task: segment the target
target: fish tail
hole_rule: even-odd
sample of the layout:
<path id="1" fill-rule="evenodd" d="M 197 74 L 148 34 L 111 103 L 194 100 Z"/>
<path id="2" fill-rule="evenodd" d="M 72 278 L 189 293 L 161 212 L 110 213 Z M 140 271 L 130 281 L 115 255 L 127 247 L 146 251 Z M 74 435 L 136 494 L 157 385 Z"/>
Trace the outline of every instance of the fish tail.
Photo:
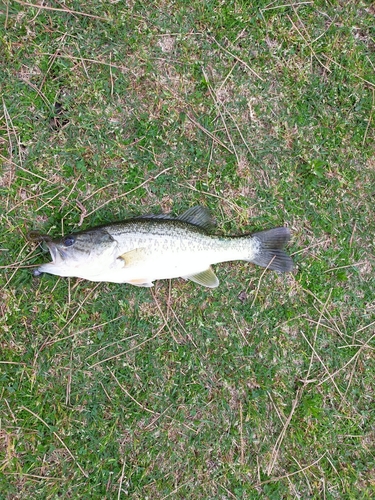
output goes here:
<path id="1" fill-rule="evenodd" d="M 259 232 L 253 234 L 253 241 L 257 243 L 258 249 L 255 256 L 252 257 L 251 262 L 263 267 L 280 272 L 290 272 L 294 266 L 292 259 L 282 249 L 290 239 L 290 230 L 286 227 L 280 227 Z"/>

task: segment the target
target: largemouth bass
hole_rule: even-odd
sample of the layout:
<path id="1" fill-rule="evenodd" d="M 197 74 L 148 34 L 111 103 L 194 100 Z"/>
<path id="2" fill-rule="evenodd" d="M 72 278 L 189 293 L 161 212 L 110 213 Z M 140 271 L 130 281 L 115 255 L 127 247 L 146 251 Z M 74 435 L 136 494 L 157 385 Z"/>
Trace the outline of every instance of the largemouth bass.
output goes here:
<path id="1" fill-rule="evenodd" d="M 219 281 L 211 268 L 211 264 L 237 260 L 244 260 L 278 272 L 290 272 L 293 268 L 293 261 L 282 249 L 291 236 L 287 227 L 280 227 L 247 235 L 226 237 L 209 234 L 213 224 L 210 212 L 205 208 L 198 206 L 190 209 L 180 216 L 176 218 L 166 214 L 141 216 L 75 233 L 69 234 L 61 238 L 53 239 L 48 235 L 43 235 L 35 231 L 29 233 L 29 240 L 45 243 L 50 251 L 52 262 L 44 264 L 34 271 L 35 276 L 45 273 L 66 277 L 76 277 L 98 282 L 102 281 L 129 284 L 145 287 L 153 286 L 155 280 L 181 277 L 211 288 L 219 286 Z"/>

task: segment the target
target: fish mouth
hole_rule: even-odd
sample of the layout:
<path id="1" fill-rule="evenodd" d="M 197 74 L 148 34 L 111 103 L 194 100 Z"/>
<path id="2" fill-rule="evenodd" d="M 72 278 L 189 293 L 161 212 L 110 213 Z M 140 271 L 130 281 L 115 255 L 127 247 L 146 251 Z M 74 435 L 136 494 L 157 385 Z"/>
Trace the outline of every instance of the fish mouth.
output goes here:
<path id="1" fill-rule="evenodd" d="M 48 249 L 52 259 L 52 262 L 43 265 L 39 268 L 34 270 L 34 275 L 39 276 L 44 270 L 44 266 L 57 265 L 66 259 L 67 256 L 66 253 L 59 242 L 52 239 L 48 234 L 42 234 L 37 231 L 30 231 L 27 236 L 28 240 L 33 242 L 42 244 L 42 246 L 46 246 Z"/>
<path id="2" fill-rule="evenodd" d="M 50 253 L 52 260 L 52 261 L 55 265 L 56 262 L 60 256 L 62 257 L 56 244 L 52 241 L 45 241 L 46 245 Z"/>
<path id="3" fill-rule="evenodd" d="M 52 260 L 54 264 L 61 258 L 63 261 L 66 256 L 64 252 L 56 241 L 53 240 L 50 236 L 46 234 L 42 234 L 38 231 L 31 231 L 27 234 L 27 238 L 31 241 L 36 243 L 45 244 L 49 250 Z"/>
<path id="4" fill-rule="evenodd" d="M 64 247 L 62 247 L 60 243 L 50 239 L 51 240 L 46 240 L 44 241 L 50 253 L 52 259 L 52 263 L 55 264 L 59 264 L 63 261 L 65 261 L 68 257 L 67 252 Z"/>

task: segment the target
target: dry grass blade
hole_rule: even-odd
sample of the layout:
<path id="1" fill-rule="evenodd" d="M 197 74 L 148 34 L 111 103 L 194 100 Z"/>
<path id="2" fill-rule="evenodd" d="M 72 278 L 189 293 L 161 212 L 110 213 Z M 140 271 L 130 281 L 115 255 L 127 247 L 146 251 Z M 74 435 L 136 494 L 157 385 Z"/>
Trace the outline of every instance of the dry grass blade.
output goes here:
<path id="1" fill-rule="evenodd" d="M 122 486 L 124 479 L 125 475 L 125 471 L 126 461 L 124 457 L 122 469 L 121 472 L 121 474 L 119 482 L 118 494 L 117 496 L 118 500 L 122 499 L 121 498 Z"/>
<path id="2" fill-rule="evenodd" d="M 312 1 L 305 1 L 307 2 L 288 3 L 274 6 L 271 4 L 276 2 L 270 2 L 272 3 L 268 6 L 261 9 L 260 9 L 262 12 L 265 11 L 277 9 L 281 9 L 287 7 L 296 7 L 302 5 L 307 5 L 315 3 Z"/>
<path id="3" fill-rule="evenodd" d="M 111 343 L 104 346 L 86 357 L 86 360 L 90 359 L 90 358 L 95 356 L 102 351 L 122 342 L 124 342 L 130 340 L 139 336 L 139 334 L 135 334 L 130 336 L 129 336 Z"/>
<path id="4" fill-rule="evenodd" d="M 18 169 L 26 173 L 27 174 L 37 178 L 49 184 L 54 184 L 54 180 L 48 179 L 33 172 L 10 160 L 0 154 L 0 159 L 4 160 L 3 161 L 8 163 L 16 169 Z"/>
<path id="5" fill-rule="evenodd" d="M 64 481 L 64 477 L 63 477 L 43 476 L 35 474 L 31 474 L 23 472 L 24 471 L 20 472 L 7 472 L 6 475 L 15 476 L 21 476 L 22 478 L 41 479 L 44 481 L 60 481 L 60 482 Z"/>
<path id="6" fill-rule="evenodd" d="M 176 494 L 181 488 L 185 487 L 192 482 L 192 479 L 191 479 L 186 482 L 182 484 L 177 487 L 172 491 L 161 499 L 161 500 L 165 500 Z"/>
<path id="7" fill-rule="evenodd" d="M 99 20 L 109 22 L 111 22 L 111 19 L 79 11 L 72 10 L 68 8 L 58 8 L 44 5 L 40 4 L 34 4 L 26 2 L 24 2 L 21 0 L 13 0 L 17 3 L 24 6 L 34 8 L 41 10 L 45 10 L 57 12 L 61 12 L 69 14 L 81 16 L 88 17 Z"/>
<path id="8" fill-rule="evenodd" d="M 372 92 L 372 105 L 370 114 L 364 136 L 362 143 L 363 147 L 364 146 L 366 141 L 368 132 L 371 124 L 374 110 L 375 104 L 375 90 L 373 87 Z"/>
<path id="9" fill-rule="evenodd" d="M 17 365 L 24 366 L 25 368 L 26 364 L 27 363 L 20 362 L 4 361 L 0 360 L 0 364 L 6 364 Z"/>
<path id="10" fill-rule="evenodd" d="M 91 289 L 83 300 L 78 306 L 73 314 L 65 324 L 57 333 L 57 334 L 52 337 L 47 338 L 43 343 L 39 349 L 39 353 L 40 352 L 46 347 L 56 342 L 55 338 L 60 336 L 60 335 L 68 326 L 74 319 L 81 310 L 84 305 L 90 297 L 102 283 L 99 282 Z"/>
<path id="11" fill-rule="evenodd" d="M 240 462 L 243 466 L 245 463 L 245 442 L 243 432 L 243 410 L 242 403 L 240 400 L 239 404 L 240 422 L 239 428 L 240 434 Z"/>
<path id="12" fill-rule="evenodd" d="M 24 262 L 28 260 L 28 258 L 22 259 L 23 260 L 18 260 L 28 245 L 28 243 L 26 243 L 22 248 L 19 253 L 17 257 L 15 262 L 9 265 L 5 266 L 0 266 L 0 270 L 1 268 L 8 269 L 14 269 L 13 273 L 10 276 L 6 282 L 3 288 L 6 289 L 9 285 L 9 284 L 17 272 L 21 267 L 23 268 L 28 267 L 33 267 L 35 266 L 21 266 Z"/>
<path id="13" fill-rule="evenodd" d="M 340 337 L 344 340 L 347 335 L 341 331 L 341 330 L 338 325 L 336 320 L 326 308 L 325 312 L 327 315 L 327 319 L 323 314 L 324 319 L 328 321 L 328 317 L 330 322 L 330 323 L 334 325 L 335 330 Z M 324 306 L 323 302 L 313 293 L 308 289 L 303 288 L 303 292 L 307 293 L 313 297 L 322 307 Z M 314 305 L 314 309 L 320 314 L 320 310 Z M 323 326 L 323 323 L 320 324 Z"/>
<path id="14" fill-rule="evenodd" d="M 295 457 L 293 456 L 292 458 L 295 462 L 298 465 L 299 469 L 305 478 L 306 483 L 307 483 L 309 490 L 309 494 L 313 493 L 312 492 L 312 488 L 308 477 L 304 469 Z"/>
<path id="15" fill-rule="evenodd" d="M 104 202 L 98 206 L 93 210 L 85 215 L 87 217 L 91 215 L 108 204 L 112 202 L 116 201 L 127 196 L 137 190 L 143 187 L 149 183 L 155 180 L 164 174 L 172 169 L 174 167 L 169 167 L 164 169 L 160 172 L 154 176 L 152 176 L 137 186 L 128 191 L 117 196 Z"/>
<path id="16" fill-rule="evenodd" d="M 195 348 L 197 351 L 198 349 L 198 347 L 193 338 L 189 332 L 189 331 L 185 329 L 185 328 L 178 317 L 173 308 L 169 306 L 169 308 L 171 311 L 175 319 L 179 325 L 186 336 Z"/>
<path id="17" fill-rule="evenodd" d="M 222 50 L 226 53 L 232 57 L 244 66 L 255 76 L 262 81 L 264 81 L 264 79 L 250 67 L 247 63 L 237 56 L 222 46 L 214 37 L 210 37 L 218 46 Z"/>
<path id="18" fill-rule="evenodd" d="M 186 187 L 191 190 L 202 194 L 211 197 L 216 198 L 224 202 L 231 207 L 240 215 L 242 215 L 243 211 L 243 209 L 229 199 L 214 193 L 202 190 L 197 189 L 196 187 L 187 182 L 185 184 L 179 183 L 179 187 L 180 186 L 184 188 Z"/>
<path id="19" fill-rule="evenodd" d="M 232 152 L 222 141 L 209 131 L 191 116 L 192 115 L 187 114 L 187 118 L 196 126 L 215 142 L 221 146 L 225 149 L 230 153 L 233 154 L 233 150 Z"/>
<path id="20" fill-rule="evenodd" d="M 212 99 L 219 114 L 224 127 L 226 132 L 226 134 L 231 145 L 233 151 L 236 157 L 237 163 L 237 164 L 241 163 L 231 136 L 228 129 L 225 119 L 222 112 L 221 111 L 219 102 L 215 94 L 215 93 L 210 84 L 208 76 L 203 67 L 202 71 L 208 88 Z"/>
<path id="21" fill-rule="evenodd" d="M 348 265 L 333 267 L 334 268 L 330 268 L 324 271 L 324 273 L 326 273 L 343 269 L 351 268 L 365 264 L 366 264 L 367 261 L 360 261 Z"/>
<path id="22" fill-rule="evenodd" d="M 7 133 L 8 137 L 8 147 L 9 159 L 5 158 L 6 163 L 11 167 L 16 167 L 17 166 L 13 161 L 13 152 L 14 148 L 12 140 L 12 134 L 16 139 L 18 147 L 19 157 L 20 163 L 22 163 L 22 159 L 20 155 L 20 141 L 17 134 L 11 118 L 6 106 L 5 102 L 3 97 L 3 107 Z M 15 168 L 13 168 L 10 172 L 8 176 L 8 185 L 11 185 L 15 177 Z"/>
<path id="23" fill-rule="evenodd" d="M 58 440 L 68 453 L 83 475 L 87 478 L 89 477 L 89 474 L 83 470 L 83 469 L 80 465 L 77 460 L 72 453 L 60 436 L 54 431 L 52 431 L 53 434 Z M 51 431 L 51 429 L 48 423 L 38 415 L 31 410 L 24 406 L 21 406 L 20 410 L 24 410 L 28 412 L 36 418 L 41 422 Z"/>
<path id="24" fill-rule="evenodd" d="M 157 307 L 161 317 L 164 322 L 164 324 L 167 328 L 175 342 L 178 344 L 178 341 L 175 336 L 173 331 L 170 327 L 168 323 L 168 320 L 164 314 L 158 301 L 156 297 L 155 293 L 153 289 L 151 289 L 151 293 L 153 297 L 155 303 Z"/>
<path id="25" fill-rule="evenodd" d="M 242 140 L 242 141 L 250 155 L 251 155 L 253 159 L 255 159 L 255 155 L 254 154 L 250 148 L 241 131 L 234 117 L 224 105 L 221 105 L 224 107 L 226 114 L 230 117 L 238 132 Z"/>
<path id="26" fill-rule="evenodd" d="M 42 195 L 39 193 L 36 194 L 31 196 L 29 196 L 18 203 L 16 203 L 7 211 L 7 215 L 8 215 L 18 208 L 24 204 L 28 203 L 29 201 L 39 197 Z M 45 195 L 51 192 L 55 191 L 56 188 L 54 187 L 50 189 L 43 192 L 43 195 Z"/>
<path id="27" fill-rule="evenodd" d="M 310 48 L 311 52 L 315 58 L 324 69 L 329 73 L 331 73 L 331 71 L 328 67 L 323 64 L 316 54 L 312 46 L 312 42 L 307 40 L 293 21 L 289 15 L 287 17 L 292 25 L 296 30 L 301 37 L 309 48 Z M 293 7 L 294 11 L 298 19 L 302 26 L 303 26 L 303 24 L 299 16 L 298 15 L 297 10 Z M 307 34 L 306 29 L 305 32 Z"/>
<path id="28" fill-rule="evenodd" d="M 230 490 L 220 483 L 216 481 L 213 482 L 217 485 L 217 486 L 225 491 L 229 496 L 231 498 L 235 499 L 235 500 L 239 498 L 230 491 Z"/>
<path id="29" fill-rule="evenodd" d="M 289 415 L 286 420 L 273 448 L 271 459 L 268 465 L 267 470 L 267 475 L 271 475 L 279 455 L 280 448 L 285 436 L 290 423 L 292 419 L 294 413 L 300 401 L 304 388 L 302 385 L 297 391 L 294 401 L 293 401 L 291 410 Z"/>
<path id="30" fill-rule="evenodd" d="M 117 384 L 124 393 L 135 403 L 143 410 L 155 415 L 156 412 L 155 412 L 152 410 L 143 405 L 135 399 L 119 381 L 113 372 L 109 369 L 109 371 L 111 375 L 114 379 Z"/>
<path id="31" fill-rule="evenodd" d="M 263 271 L 258 281 L 258 283 L 257 287 L 255 291 L 254 298 L 252 302 L 251 307 L 254 307 L 261 285 L 262 281 L 263 278 L 273 261 L 276 257 L 275 255 Z M 248 288 L 246 291 L 247 294 L 248 290 Z"/>
<path id="32" fill-rule="evenodd" d="M 310 347 L 312 348 L 312 351 L 309 365 L 306 378 L 308 380 L 310 377 L 310 373 L 312 368 L 313 360 L 313 354 L 315 354 L 324 366 L 324 364 L 320 359 L 320 358 L 315 351 L 315 345 L 318 332 L 320 325 L 329 301 L 332 293 L 332 287 L 329 292 L 328 297 L 320 313 L 319 318 L 316 324 L 312 345 L 308 342 Z M 306 341 L 307 340 L 304 334 L 303 335 Z"/>
<path id="33" fill-rule="evenodd" d="M 163 324 L 153 336 L 137 345 L 127 350 L 100 361 L 97 362 L 89 366 L 90 369 L 114 359 L 124 356 L 128 353 L 134 351 L 132 350 L 138 349 L 145 344 L 153 340 L 158 337 L 165 327 L 167 325 Z"/>
<path id="34" fill-rule="evenodd" d="M 121 70 L 122 71 L 129 71 L 129 70 L 126 66 L 114 64 L 114 63 L 104 61 L 97 59 L 88 58 L 73 56 L 69 54 L 60 54 L 62 53 L 58 54 L 58 58 L 65 58 L 74 61 L 78 61 L 82 63 L 86 62 L 98 65 L 108 66 L 109 67 Z M 50 57 L 52 57 L 55 55 L 48 52 L 45 52 L 42 54 Z"/>
<path id="35" fill-rule="evenodd" d="M 305 471 L 312 467 L 316 465 L 326 456 L 328 452 L 326 450 L 326 452 L 322 454 L 319 458 L 310 464 L 304 467 L 303 468 L 288 474 L 266 480 L 256 484 L 255 486 L 260 486 L 273 482 L 277 482 L 285 478 L 288 478 Z"/>
<path id="36" fill-rule="evenodd" d="M 352 357 L 348 362 L 347 362 L 340 368 L 318 383 L 317 386 L 321 386 L 323 384 L 328 380 L 332 380 L 335 376 L 341 372 L 354 361 L 356 360 L 365 348 L 370 348 L 369 344 L 375 337 L 375 332 L 358 350 Z M 375 321 L 374 321 L 362 328 L 358 329 L 355 333 L 357 335 L 358 333 L 375 325 Z"/>
<path id="37" fill-rule="evenodd" d="M 345 400 L 343 395 L 339 389 L 333 378 L 333 375 L 331 375 L 323 360 L 322 359 L 316 351 L 313 344 L 310 343 L 310 342 L 302 331 L 301 332 L 301 333 L 305 340 L 308 344 L 312 351 L 311 359 L 310 360 L 310 364 L 307 377 L 303 381 L 306 385 L 306 383 L 310 383 L 313 381 L 309 380 L 309 375 L 310 369 L 312 365 L 312 359 L 314 354 L 316 358 L 317 358 L 323 367 L 326 372 L 327 372 L 328 376 L 325 380 L 326 380 L 330 379 L 336 390 L 340 396 L 341 400 Z M 317 327 L 319 326 L 318 324 Z"/>
<path id="38" fill-rule="evenodd" d="M 354 76 L 360 80 L 364 82 L 368 85 L 373 89 L 375 89 L 375 83 L 361 77 L 358 73 L 352 72 L 348 70 L 341 64 L 327 55 L 323 53 L 320 55 L 325 58 L 328 61 L 334 64 L 340 68 L 341 69 L 347 71 Z"/>
<path id="39" fill-rule="evenodd" d="M 50 205 L 50 204 L 53 200 L 57 198 L 65 191 L 66 187 L 64 185 L 59 192 L 58 192 L 51 198 L 45 202 L 34 211 L 37 212 L 38 212 L 46 206 Z M 53 208 L 53 205 L 50 207 Z"/>

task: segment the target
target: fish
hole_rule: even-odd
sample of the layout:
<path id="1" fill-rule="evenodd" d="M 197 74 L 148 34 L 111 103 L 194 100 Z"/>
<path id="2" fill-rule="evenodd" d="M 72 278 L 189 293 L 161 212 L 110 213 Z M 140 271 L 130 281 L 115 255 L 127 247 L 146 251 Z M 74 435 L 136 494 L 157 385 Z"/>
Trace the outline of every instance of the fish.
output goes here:
<path id="1" fill-rule="evenodd" d="M 250 234 L 227 236 L 212 234 L 214 221 L 208 209 L 202 206 L 196 206 L 190 208 L 178 217 L 167 214 L 137 216 L 120 222 L 116 222 L 55 238 L 32 230 L 27 237 L 32 241 L 45 244 L 49 250 L 53 262 L 43 264 L 33 272 L 34 276 L 39 276 L 44 273 L 65 277 L 75 277 L 97 282 L 125 283 L 141 287 L 151 287 L 156 280 L 163 279 L 184 278 L 209 288 L 216 288 L 219 284 L 219 280 L 212 269 L 213 264 L 239 260 L 246 261 L 280 273 L 293 271 L 293 259 L 282 250 L 290 238 L 290 230 L 286 227 L 278 227 Z"/>

